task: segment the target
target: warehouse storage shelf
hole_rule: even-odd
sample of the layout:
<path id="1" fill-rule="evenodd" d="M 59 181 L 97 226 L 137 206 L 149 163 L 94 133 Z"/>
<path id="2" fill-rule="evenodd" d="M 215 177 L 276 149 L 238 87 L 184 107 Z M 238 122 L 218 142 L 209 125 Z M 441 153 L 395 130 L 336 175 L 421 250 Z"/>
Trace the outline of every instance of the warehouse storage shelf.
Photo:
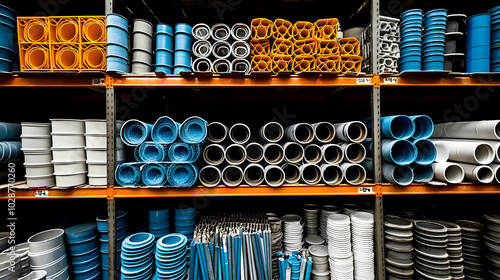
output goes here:
<path id="1" fill-rule="evenodd" d="M 3 87 L 15 87 L 19 88 L 26 87 L 47 87 L 54 88 L 52 87 L 77 88 L 105 88 L 105 74 L 52 74 L 48 75 L 44 74 L 32 74 L 26 75 L 22 75 L 16 75 L 0 76 L 0 85 Z"/>
<path id="2" fill-rule="evenodd" d="M 437 195 L 456 194 L 500 194 L 500 185 L 496 184 L 488 184 L 466 183 L 459 184 L 453 185 L 440 184 L 436 185 L 426 184 L 414 184 L 407 186 L 400 186 L 392 184 L 382 184 L 382 193 L 384 196 L 389 195 L 428 195 L 433 194 Z"/>
<path id="3" fill-rule="evenodd" d="M 107 187 L 99 187 L 84 185 L 80 187 L 66 188 L 32 188 L 28 189 L 26 181 L 21 181 L 15 183 L 10 189 L 12 190 L 9 192 L 7 184 L 0 185 L 0 199 L 9 199 L 9 193 L 15 193 L 15 199 L 87 199 L 91 198 L 104 199 L 107 197 Z"/>
<path id="4" fill-rule="evenodd" d="M 387 86 L 391 87 L 398 86 L 413 86 L 438 87 L 461 86 L 500 86 L 500 73 L 470 74 L 464 73 L 460 73 L 438 72 L 440 73 L 424 72 L 420 73 L 416 72 L 406 73 L 388 75 L 382 74 L 380 77 L 380 82 L 381 86 Z"/>

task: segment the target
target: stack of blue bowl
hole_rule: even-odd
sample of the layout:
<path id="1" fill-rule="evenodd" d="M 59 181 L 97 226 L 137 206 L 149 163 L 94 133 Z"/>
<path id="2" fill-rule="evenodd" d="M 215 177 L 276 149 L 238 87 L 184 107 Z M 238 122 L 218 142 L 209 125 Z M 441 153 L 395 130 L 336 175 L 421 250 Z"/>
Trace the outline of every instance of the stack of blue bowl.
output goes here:
<path id="1" fill-rule="evenodd" d="M 106 18 L 107 46 L 107 71 L 123 73 L 127 72 L 127 66 L 129 59 L 129 51 L 130 35 L 128 31 L 128 20 L 124 17 L 120 15 L 116 14 L 108 14 Z"/>
<path id="2" fill-rule="evenodd" d="M 192 56 L 192 27 L 189 25 L 184 23 L 176 24 L 175 29 L 174 63 L 173 74 L 179 74 L 182 72 L 191 72 L 192 68 L 191 58 Z"/>
<path id="3" fill-rule="evenodd" d="M 149 213 L 149 233 L 153 234 L 155 237 L 157 239 L 170 233 L 170 220 L 169 209 L 166 209 L 162 210 L 155 210 L 157 211 L 150 210 Z"/>
<path id="4" fill-rule="evenodd" d="M 12 72 L 12 66 L 14 62 L 16 50 L 17 49 L 14 42 L 15 41 L 16 23 L 16 12 L 10 8 L 4 5 L 0 5 L 0 34 L 2 34 L 0 37 L 0 72 Z"/>
<path id="5" fill-rule="evenodd" d="M 158 24 L 156 27 L 156 32 L 155 39 L 156 37 L 155 64 L 155 71 L 162 72 L 166 74 L 173 74 L 174 56 L 174 35 L 173 29 L 170 25 L 166 24 Z"/>
<path id="6" fill-rule="evenodd" d="M 422 47 L 422 39 L 423 17 L 423 12 L 419 9 L 411 9 L 413 10 L 408 10 L 401 14 L 400 29 L 401 36 L 400 47 L 400 72 L 407 71 L 421 71 Z"/>
<path id="7" fill-rule="evenodd" d="M 151 279 L 154 273 L 154 260 L 155 238 L 153 234 L 141 232 L 129 236 L 123 241 L 121 255 L 122 266 L 121 269 L 121 275 L 122 279 Z"/>
<path id="8" fill-rule="evenodd" d="M 159 239 L 156 245 L 155 263 L 156 265 L 156 273 L 153 279 L 164 280 L 182 280 L 186 279 L 187 269 L 187 255 L 188 257 L 187 249 L 188 239 L 183 234 L 172 233 L 174 234 L 169 234 Z"/>
<path id="9" fill-rule="evenodd" d="M 444 71 L 445 36 L 447 24 L 447 9 L 436 9 L 430 11 L 425 14 L 424 19 L 423 44 L 422 49 L 422 70 L 427 71 Z"/>
<path id="10" fill-rule="evenodd" d="M 65 230 L 66 239 L 68 244 L 72 262 L 74 279 L 76 280 L 81 279 L 100 279 L 101 270 L 100 266 L 101 260 L 98 248 L 99 247 L 97 225 L 94 221 L 93 223 L 86 223 L 77 225 L 70 227 Z"/>
<path id="11" fill-rule="evenodd" d="M 475 15 L 469 17 L 467 21 L 466 55 L 466 72 L 471 73 L 483 73 L 490 72 L 490 66 L 491 26 L 491 14 L 483 13 Z"/>
<path id="12" fill-rule="evenodd" d="M 500 5 L 488 11 L 491 17 L 491 67 L 490 72 L 500 72 Z"/>
<path id="13" fill-rule="evenodd" d="M 192 240 L 196 224 L 196 210 L 193 206 L 193 208 L 179 209 L 175 208 L 175 232 L 182 234 L 186 236 L 188 240 L 188 244 L 190 244 Z"/>
<path id="14" fill-rule="evenodd" d="M 109 242 L 108 233 L 108 222 L 107 215 L 102 215 L 97 217 L 97 229 L 100 234 L 100 246 L 101 260 L 103 275 L 104 280 L 108 279 L 109 275 L 109 251 L 108 240 Z M 122 243 L 128 234 L 127 229 L 127 219 L 126 221 L 127 211 L 117 211 L 116 214 L 116 265 L 117 265 L 116 269 L 120 269 L 121 265 L 121 260 L 120 255 L 121 251 Z"/>

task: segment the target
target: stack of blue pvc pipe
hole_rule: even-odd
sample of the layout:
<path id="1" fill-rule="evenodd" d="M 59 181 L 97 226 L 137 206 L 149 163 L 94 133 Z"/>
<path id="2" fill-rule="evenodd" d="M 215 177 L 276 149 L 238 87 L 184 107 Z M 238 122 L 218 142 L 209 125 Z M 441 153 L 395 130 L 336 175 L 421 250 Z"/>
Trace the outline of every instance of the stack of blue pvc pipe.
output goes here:
<path id="1" fill-rule="evenodd" d="M 67 242 L 71 256 L 74 279 L 83 279 L 84 275 L 94 277 L 89 279 L 100 279 L 101 269 L 100 267 L 101 263 L 101 257 L 98 249 L 99 247 L 98 235 L 96 222 L 89 223 L 81 224 L 66 228 L 65 233 Z"/>
<path id="2" fill-rule="evenodd" d="M 491 17 L 491 67 L 490 72 L 500 72 L 500 5 L 488 11 Z"/>
<path id="3" fill-rule="evenodd" d="M 422 49 L 422 70 L 427 71 L 444 71 L 445 35 L 447 24 L 447 9 L 436 9 L 430 11 L 425 14 L 424 19 L 423 44 Z"/>
<path id="4" fill-rule="evenodd" d="M 156 27 L 156 33 L 155 37 L 156 41 L 155 61 L 155 71 L 163 72 L 166 74 L 173 74 L 174 58 L 174 30 L 170 25 L 166 24 L 158 24 Z"/>
<path id="5" fill-rule="evenodd" d="M 129 63 L 129 52 L 130 36 L 128 30 L 128 20 L 124 17 L 120 15 L 116 14 L 108 14 L 106 22 L 107 42 L 107 71 L 123 73 L 127 73 L 127 66 Z"/>
<path id="6" fill-rule="evenodd" d="M 191 63 L 192 56 L 192 52 L 191 50 L 193 41 L 192 38 L 192 28 L 190 25 L 183 23 L 178 23 L 175 27 L 175 32 L 174 39 L 175 43 L 174 58 L 174 63 L 173 74 L 179 74 L 182 72 L 191 72 L 192 68 L 192 61 Z"/>
<path id="7" fill-rule="evenodd" d="M 400 27 L 401 36 L 400 49 L 400 72 L 407 71 L 421 71 L 422 49 L 422 39 L 423 17 L 423 12 L 419 9 L 413 9 L 404 12 L 401 16 Z"/>
<path id="8" fill-rule="evenodd" d="M 16 29 L 16 12 L 10 8 L 4 5 L 0 5 L 0 34 L 2 34 L 0 37 L 0 73 L 5 72 L 12 72 L 12 64 L 13 66 L 17 46 L 15 46 L 14 41 Z"/>
<path id="9" fill-rule="evenodd" d="M 490 72 L 490 58 L 491 36 L 491 15 L 486 13 L 470 16 L 467 21 L 467 29 L 466 52 L 466 72 L 471 73 L 481 73 Z"/>
<path id="10" fill-rule="evenodd" d="M 107 280 L 109 276 L 109 249 L 108 226 L 108 220 L 107 215 L 101 215 L 96 218 L 97 224 L 97 230 L 100 234 L 100 247 L 101 263 L 103 280 Z M 121 260 L 121 247 L 122 243 L 128 234 L 127 227 L 127 211 L 117 211 L 116 214 L 116 266 L 115 270 L 120 270 L 122 265 Z"/>
<path id="11" fill-rule="evenodd" d="M 180 123 L 175 122 L 172 118 L 166 116 L 158 118 L 154 125 L 145 123 L 138 120 L 130 120 L 124 123 L 121 130 L 121 137 L 125 144 L 134 148 L 134 154 L 137 162 L 133 163 L 124 163 L 118 166 L 115 172 L 116 181 L 119 185 L 126 186 L 136 186 L 142 184 L 149 186 L 159 186 L 190 187 L 196 182 L 198 175 L 198 169 L 194 164 L 201 154 L 201 144 L 204 142 L 207 135 L 207 122 L 199 117 L 191 117 Z"/>

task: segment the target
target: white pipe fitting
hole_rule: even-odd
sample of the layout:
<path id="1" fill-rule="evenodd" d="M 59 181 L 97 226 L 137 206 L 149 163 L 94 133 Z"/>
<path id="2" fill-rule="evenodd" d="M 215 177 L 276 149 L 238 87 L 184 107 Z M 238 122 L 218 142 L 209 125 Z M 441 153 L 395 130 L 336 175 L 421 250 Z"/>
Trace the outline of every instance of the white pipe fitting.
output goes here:
<path id="1" fill-rule="evenodd" d="M 459 164 L 450 162 L 437 162 L 432 165 L 434 169 L 434 177 L 439 180 L 452 184 L 458 184 L 462 182 L 465 176 L 464 170 Z"/>
<path id="2" fill-rule="evenodd" d="M 285 181 L 285 174 L 283 170 L 277 165 L 269 165 L 265 167 L 265 180 L 267 184 L 271 187 L 278 187 L 282 185 Z"/>
<path id="3" fill-rule="evenodd" d="M 289 163 L 300 163 L 304 157 L 304 147 L 298 143 L 296 142 L 287 142 L 283 145 L 284 155 L 284 160 Z"/>
<path id="4" fill-rule="evenodd" d="M 363 184 L 366 180 L 366 171 L 363 166 L 359 165 L 361 164 L 344 162 L 341 166 L 344 172 L 344 178 L 347 183 L 353 185 L 359 185 Z"/>
<path id="5" fill-rule="evenodd" d="M 224 162 L 225 157 L 226 149 L 225 147 L 219 144 L 211 144 L 207 146 L 206 146 L 203 152 L 203 158 L 206 163 L 210 165 L 218 165 Z"/>
<path id="6" fill-rule="evenodd" d="M 487 165 L 477 165 L 462 163 L 458 163 L 463 169 L 465 173 L 465 177 L 470 180 L 481 183 L 485 184 L 490 183 L 495 179 L 495 175 L 493 169 Z"/>
<path id="7" fill-rule="evenodd" d="M 250 38 L 251 34 L 251 30 L 249 26 L 247 24 L 241 23 L 236 23 L 232 26 L 231 30 L 231 34 L 232 38 L 236 41 L 246 41 Z"/>
<path id="8" fill-rule="evenodd" d="M 211 29 L 207 24 L 203 23 L 199 23 L 195 25 L 194 25 L 192 29 L 192 33 L 193 37 L 197 40 L 208 40 L 211 36 Z"/>
<path id="9" fill-rule="evenodd" d="M 206 187 L 216 187 L 220 183 L 222 175 L 220 169 L 212 165 L 207 165 L 200 170 L 199 175 L 199 179 L 202 184 Z"/>
<path id="10" fill-rule="evenodd" d="M 449 160 L 453 161 L 476 164 L 488 164 L 492 163 L 495 158 L 495 154 L 494 149 L 491 145 L 485 142 L 481 141 L 466 141 L 443 139 L 431 139 L 432 142 L 436 144 L 437 143 L 445 145 L 449 150 Z"/>
<path id="11" fill-rule="evenodd" d="M 213 73 L 230 73 L 232 70 L 230 61 L 226 59 L 218 59 L 214 61 L 212 65 L 212 69 L 211 69 Z"/>
<path id="12" fill-rule="evenodd" d="M 227 162 L 232 165 L 239 165 L 245 162 L 247 155 L 246 156 L 246 151 L 244 146 L 240 144 L 232 144 L 227 147 L 226 148 L 225 153 L 224 155 Z"/>
<path id="13" fill-rule="evenodd" d="M 260 127 L 258 136 L 261 141 L 266 142 L 277 142 L 281 140 L 284 134 L 284 130 L 282 126 L 277 122 L 269 122 Z"/>
<path id="14" fill-rule="evenodd" d="M 212 72 L 213 66 L 211 61 L 210 60 L 210 59 L 203 57 L 199 57 L 193 61 L 192 66 L 194 72 Z"/>
<path id="15" fill-rule="evenodd" d="M 323 159 L 326 163 L 333 164 L 339 164 L 343 161 L 344 157 L 344 152 L 341 147 L 337 144 L 327 144 L 321 146 L 322 155 Z"/>
<path id="16" fill-rule="evenodd" d="M 500 120 L 489 120 L 485 121 L 462 122 L 444 123 L 435 125 L 435 129 L 432 137 L 460 138 L 469 139 L 477 139 L 500 140 Z"/>
<path id="17" fill-rule="evenodd" d="M 343 152 L 345 160 L 352 163 L 360 163 L 365 159 L 366 155 L 366 151 L 365 146 L 358 142 L 353 142 L 351 143 L 340 143 L 338 144 L 341 148 Z"/>
<path id="18" fill-rule="evenodd" d="M 312 124 L 312 126 L 314 130 L 315 138 L 318 142 L 323 143 L 328 143 L 332 141 L 334 139 L 335 135 L 335 128 L 333 124 L 329 122 L 320 122 Z"/>
<path id="19" fill-rule="evenodd" d="M 335 138 L 341 141 L 346 142 L 361 142 L 366 139 L 367 135 L 367 128 L 365 124 L 359 121 L 352 121 L 350 122 L 338 123 L 334 125 L 336 131 Z"/>
<path id="20" fill-rule="evenodd" d="M 285 174 L 285 179 L 286 183 L 293 184 L 298 183 L 301 177 L 301 172 L 299 166 L 299 165 L 291 163 L 286 163 L 281 166 L 281 168 Z"/>
<path id="21" fill-rule="evenodd" d="M 322 159 L 322 151 L 320 146 L 316 144 L 310 144 L 304 147 L 304 158 L 305 162 L 313 164 L 315 164 L 319 163 Z"/>
<path id="22" fill-rule="evenodd" d="M 231 35 L 231 28 L 227 25 L 223 23 L 217 23 L 219 24 L 214 24 L 211 28 L 211 36 L 213 40 L 218 41 L 225 41 L 229 39 Z"/>
<path id="23" fill-rule="evenodd" d="M 263 146 L 259 143 L 255 142 L 251 142 L 246 145 L 245 148 L 247 155 L 247 160 L 250 162 L 255 163 L 259 162 L 263 159 L 264 155 L 264 151 Z"/>
<path id="24" fill-rule="evenodd" d="M 223 169 L 222 174 L 222 180 L 225 185 L 229 187 L 236 187 L 240 185 L 243 181 L 243 171 L 239 166 L 233 165 L 228 165 Z"/>
<path id="25" fill-rule="evenodd" d="M 229 137 L 232 142 L 239 144 L 244 144 L 248 142 L 250 138 L 251 134 L 250 128 L 245 124 L 241 123 L 237 123 L 233 125 L 232 125 L 229 130 Z"/>
<path id="26" fill-rule="evenodd" d="M 213 143 L 220 143 L 224 141 L 227 137 L 228 133 L 228 127 L 225 125 L 219 122 L 212 122 L 208 124 L 207 129 L 207 140 Z"/>
<path id="27" fill-rule="evenodd" d="M 253 187 L 256 186 L 260 185 L 264 182 L 265 176 L 264 177 L 265 171 L 262 165 L 253 163 L 248 165 L 247 165 L 244 170 L 244 180 L 248 185 Z"/>
<path id="28" fill-rule="evenodd" d="M 284 157 L 284 150 L 282 146 L 278 144 L 274 143 L 268 143 L 264 145 L 263 144 L 263 148 L 264 160 L 269 164 L 279 164 L 283 161 Z"/>
<path id="29" fill-rule="evenodd" d="M 308 163 L 300 166 L 300 170 L 301 178 L 304 183 L 309 185 L 313 185 L 318 184 L 321 180 L 322 179 L 321 174 L 322 174 L 321 170 L 319 166 L 315 164 Z"/>
<path id="30" fill-rule="evenodd" d="M 313 141 L 314 139 L 314 129 L 310 124 L 306 123 L 299 123 L 286 127 L 285 131 L 285 135 L 289 140 L 297 142 L 301 144 L 307 144 Z"/>
<path id="31" fill-rule="evenodd" d="M 340 184 L 343 181 L 344 177 L 344 172 L 342 168 L 338 165 L 334 164 L 322 164 L 321 167 L 321 175 L 322 179 L 327 185 L 332 186 L 336 186 Z"/>

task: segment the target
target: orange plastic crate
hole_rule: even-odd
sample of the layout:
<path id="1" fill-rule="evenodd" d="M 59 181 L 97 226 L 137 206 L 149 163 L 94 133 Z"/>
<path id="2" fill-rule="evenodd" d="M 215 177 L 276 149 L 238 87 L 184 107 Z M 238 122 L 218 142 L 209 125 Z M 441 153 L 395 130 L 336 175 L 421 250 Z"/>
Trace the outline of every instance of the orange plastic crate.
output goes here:
<path id="1" fill-rule="evenodd" d="M 18 40 L 19 44 L 34 43 L 49 43 L 49 25 L 47 17 L 17 17 L 17 28 Z"/>
<path id="2" fill-rule="evenodd" d="M 82 44 L 80 52 L 80 59 L 81 63 L 80 68 L 81 71 L 100 71 L 106 69 L 106 44 Z"/>
<path id="3" fill-rule="evenodd" d="M 75 44 L 80 43 L 80 24 L 79 17 L 54 17 L 50 16 L 48 20 L 49 24 L 49 37 L 50 43 L 68 43 Z"/>
<path id="4" fill-rule="evenodd" d="M 90 16 L 88 17 L 80 17 L 80 25 L 81 43 L 106 43 L 107 34 L 106 31 L 106 16 Z"/>
<path id="5" fill-rule="evenodd" d="M 52 71 L 78 71 L 80 68 L 80 48 L 79 44 L 51 44 L 50 46 L 51 60 L 50 58 L 51 63 L 51 67 Z"/>
<path id="6" fill-rule="evenodd" d="M 19 44 L 20 68 L 21 71 L 51 71 L 50 56 L 50 44 Z"/>

